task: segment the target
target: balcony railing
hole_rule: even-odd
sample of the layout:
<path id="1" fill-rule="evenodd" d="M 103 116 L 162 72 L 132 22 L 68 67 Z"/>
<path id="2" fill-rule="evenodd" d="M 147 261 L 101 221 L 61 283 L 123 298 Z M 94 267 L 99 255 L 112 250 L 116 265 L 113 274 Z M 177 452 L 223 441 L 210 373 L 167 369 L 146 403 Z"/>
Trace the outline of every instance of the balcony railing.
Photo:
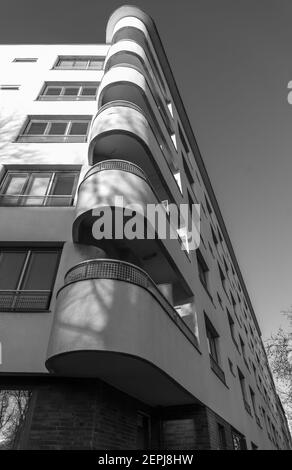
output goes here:
<path id="1" fill-rule="evenodd" d="M 0 290 L 0 311 L 3 312 L 19 311 L 20 312 L 43 311 L 48 310 L 51 296 L 51 290 Z"/>
<path id="2" fill-rule="evenodd" d="M 170 318 L 191 343 L 198 349 L 198 341 L 195 335 L 182 319 L 174 308 L 163 295 L 149 275 L 145 271 L 138 267 L 127 262 L 109 259 L 95 259 L 82 262 L 70 269 L 65 276 L 65 286 L 72 283 L 84 280 L 93 279 L 110 279 L 128 282 L 139 286 L 150 292 L 156 299 Z"/>
<path id="3" fill-rule="evenodd" d="M 0 206 L 29 206 L 27 207 L 36 206 L 53 206 L 57 207 L 64 206 L 71 206 L 73 202 L 74 197 L 71 195 L 50 195 L 44 196 L 16 194 L 4 194 L 0 193 Z"/>
<path id="4" fill-rule="evenodd" d="M 150 186 L 150 184 L 144 171 L 140 167 L 133 163 L 125 160 L 117 159 L 113 159 L 109 160 L 105 160 L 100 162 L 96 164 L 91 168 L 89 170 L 84 176 L 83 180 L 81 184 L 89 177 L 98 172 L 106 170 L 112 170 L 125 171 L 133 174 L 140 177 L 146 181 Z"/>

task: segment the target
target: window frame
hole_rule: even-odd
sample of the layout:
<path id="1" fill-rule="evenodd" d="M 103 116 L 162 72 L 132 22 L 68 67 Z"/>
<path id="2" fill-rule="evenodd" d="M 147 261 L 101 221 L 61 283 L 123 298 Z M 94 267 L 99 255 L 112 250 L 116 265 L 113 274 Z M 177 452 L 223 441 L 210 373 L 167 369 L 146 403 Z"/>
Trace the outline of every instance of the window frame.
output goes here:
<path id="1" fill-rule="evenodd" d="M 59 116 L 51 115 L 47 116 L 29 115 L 27 118 L 19 134 L 16 139 L 16 142 L 43 142 L 47 143 L 52 142 L 63 143 L 67 142 L 76 143 L 86 142 L 92 119 L 92 115 L 77 115 Z M 73 124 L 78 123 L 82 123 L 87 122 L 87 129 L 86 134 L 70 135 L 70 130 Z M 51 128 L 54 123 L 66 123 L 66 128 L 64 134 L 49 134 Z M 33 123 L 44 123 L 46 126 L 42 134 L 28 134 L 30 128 Z"/>
<path id="2" fill-rule="evenodd" d="M 100 82 L 45 82 L 36 100 L 43 101 L 95 101 L 100 83 Z M 60 95 L 53 95 L 45 94 L 48 88 L 55 89 L 61 89 Z M 82 93 L 84 88 L 95 88 L 95 95 L 83 95 Z M 65 95 L 66 88 L 78 88 L 78 91 L 76 95 Z"/>
<path id="3" fill-rule="evenodd" d="M 41 169 L 38 168 L 34 169 L 25 168 L 17 169 L 12 169 L 8 168 L 0 182 L 0 207 L 71 207 L 73 206 L 80 174 L 80 169 L 51 169 L 47 168 Z M 29 189 L 34 176 L 44 174 L 51 176 L 45 194 L 40 196 L 27 194 L 25 192 Z M 54 190 L 59 175 L 65 175 L 73 175 L 74 180 L 71 194 L 66 195 L 50 194 L 50 191 Z M 9 178 L 14 175 L 21 175 L 22 172 L 27 177 L 20 195 L 8 195 L 5 191 L 9 183 Z M 56 205 L 48 203 L 50 200 L 54 200 L 54 198 L 70 198 L 70 203 L 63 205 Z M 2 204 L 1 198 L 17 197 L 16 196 L 20 198 L 20 204 Z M 35 199 L 39 197 L 43 199 L 42 204 L 25 204 L 21 202 L 28 198 Z"/>
<path id="4" fill-rule="evenodd" d="M 0 302 L 0 312 L 49 312 L 52 297 L 59 268 L 62 251 L 62 246 L 51 246 L 47 247 L 43 246 L 20 246 L 22 247 L 14 246 L 2 246 L 0 249 L 0 261 L 2 252 L 11 253 L 25 253 L 25 255 L 16 284 L 16 289 L 0 289 L 0 301 L 2 293 L 4 296 L 4 308 Z M 26 276 L 30 266 L 30 262 L 33 253 L 38 253 L 36 252 L 45 253 L 49 252 L 57 254 L 56 266 L 52 275 L 52 282 L 51 289 L 43 289 L 39 290 L 35 289 L 21 289 L 27 280 Z M 24 308 L 17 307 L 18 302 L 23 293 L 34 293 L 33 296 L 40 292 L 40 295 L 47 295 L 45 301 L 45 305 L 43 308 L 39 307 L 35 308 L 31 305 Z M 5 295 L 11 295 L 11 306 L 7 307 L 5 304 Z"/>
<path id="5" fill-rule="evenodd" d="M 62 56 L 58 56 L 53 67 L 53 69 L 60 70 L 89 70 L 102 71 L 104 66 L 105 58 L 104 56 L 84 56 L 80 55 L 80 56 L 75 55 L 71 56 L 61 55 Z M 73 63 L 70 67 L 62 66 L 59 65 L 61 61 L 73 61 Z M 98 67 L 94 68 L 90 67 L 90 63 L 94 61 L 99 62 L 101 62 L 101 68 Z M 79 61 L 82 61 L 87 62 L 85 67 L 75 67 L 74 64 L 75 63 Z"/>

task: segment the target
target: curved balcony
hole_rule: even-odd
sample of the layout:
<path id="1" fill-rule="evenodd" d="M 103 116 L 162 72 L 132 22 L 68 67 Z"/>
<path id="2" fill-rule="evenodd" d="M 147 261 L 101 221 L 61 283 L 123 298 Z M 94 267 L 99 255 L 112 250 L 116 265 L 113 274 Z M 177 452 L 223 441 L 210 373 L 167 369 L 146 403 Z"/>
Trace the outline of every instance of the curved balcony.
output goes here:
<path id="1" fill-rule="evenodd" d="M 112 101 L 122 99 L 133 103 L 142 109 L 145 114 L 151 118 L 157 131 L 161 134 L 161 139 L 165 140 L 169 139 L 172 144 L 170 136 L 174 132 L 173 123 L 168 111 L 166 105 L 149 74 L 143 69 L 143 65 L 140 63 L 137 55 L 130 53 L 126 54 L 124 50 L 109 58 L 107 64 L 111 66 L 104 75 L 98 91 L 98 106 L 100 107 Z M 173 152 L 175 148 L 169 147 L 169 151 Z"/>
<path id="2" fill-rule="evenodd" d="M 89 138 L 88 160 L 90 164 L 94 164 L 108 158 L 124 158 L 142 168 L 155 188 L 161 200 L 168 199 L 172 200 L 175 198 L 177 203 L 182 202 L 181 194 L 173 175 L 174 162 L 171 155 L 159 141 L 156 134 L 150 125 L 148 119 L 140 108 L 134 104 L 126 101 L 119 100 L 111 102 L 99 109 L 92 123 Z"/>
<path id="3" fill-rule="evenodd" d="M 107 43 L 114 43 L 125 39 L 131 40 L 141 45 L 146 50 L 155 74 L 158 78 L 165 97 L 167 96 L 167 92 L 158 63 L 155 58 L 158 49 L 162 47 L 156 28 L 151 17 L 138 8 L 133 6 L 123 6 L 114 11 L 108 21 L 106 35 Z"/>
<path id="4" fill-rule="evenodd" d="M 177 269 L 173 267 L 169 259 L 176 255 L 181 258 L 185 256 L 181 249 L 181 245 L 178 239 L 158 239 L 155 223 L 151 218 L 147 218 L 148 205 L 158 205 L 160 201 L 143 170 L 133 163 L 122 160 L 111 159 L 99 163 L 92 167 L 85 175 L 79 187 L 75 219 L 73 223 L 73 242 L 89 245 L 96 245 L 103 249 L 111 256 L 127 256 L 132 253 L 139 265 L 143 265 L 157 283 L 171 283 L 179 285 L 178 291 L 182 293 L 189 291 Z M 137 236 L 126 236 L 124 231 L 132 214 L 127 209 L 135 210 L 135 220 L 142 233 Z M 110 220 L 106 219 L 108 224 L 103 233 L 95 224 L 98 218 L 106 212 Z M 169 220 L 166 213 L 162 208 L 166 225 L 166 233 L 170 233 Z M 147 227 L 153 232 L 153 238 L 147 236 Z"/>
<path id="5" fill-rule="evenodd" d="M 65 278 L 65 284 L 58 293 L 54 320 L 48 350 L 46 366 L 50 372 L 61 375 L 84 377 L 97 377 L 130 394 L 146 402 L 157 405 L 183 404 L 192 402 L 193 398 L 185 389 L 190 387 L 193 380 L 194 363 L 198 354 L 196 337 L 169 303 L 146 272 L 132 264 L 110 259 L 97 259 L 80 263 L 69 270 Z M 149 384 L 156 384 L 152 388 Z"/>

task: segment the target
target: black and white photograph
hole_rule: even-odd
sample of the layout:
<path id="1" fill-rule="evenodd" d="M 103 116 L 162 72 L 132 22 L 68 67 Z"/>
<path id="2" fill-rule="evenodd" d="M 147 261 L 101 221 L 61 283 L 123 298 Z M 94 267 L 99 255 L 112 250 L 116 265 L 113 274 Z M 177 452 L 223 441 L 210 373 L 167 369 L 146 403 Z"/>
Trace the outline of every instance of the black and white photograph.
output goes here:
<path id="1" fill-rule="evenodd" d="M 269 451 L 292 450 L 292 27 L 292 0 L 137 0 L 130 4 L 115 0 L 2 0 L 0 16 L 0 451 L 0 458 L 50 459 L 57 462 L 62 453 L 90 469 L 109 464 L 120 468 L 185 466 L 201 466 L 209 451 L 245 451 L 238 453 L 219 452 L 218 466 L 233 455 L 259 456 L 249 450 Z"/>

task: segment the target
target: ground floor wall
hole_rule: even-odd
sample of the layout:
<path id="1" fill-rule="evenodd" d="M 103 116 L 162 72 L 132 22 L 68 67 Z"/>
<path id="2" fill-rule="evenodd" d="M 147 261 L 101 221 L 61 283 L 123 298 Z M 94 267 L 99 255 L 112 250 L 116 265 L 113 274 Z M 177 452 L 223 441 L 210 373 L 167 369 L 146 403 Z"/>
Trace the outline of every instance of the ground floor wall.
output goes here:
<path id="1" fill-rule="evenodd" d="M 2 430 L 0 417 L 0 449 L 11 448 L 41 450 L 80 449 L 113 450 L 125 450 L 146 449 L 169 450 L 181 449 L 192 450 L 217 449 L 233 449 L 236 435 L 239 448 L 245 448 L 245 438 L 238 433 L 223 419 L 203 404 L 198 402 L 188 406 L 152 407 L 139 401 L 99 380 L 53 378 L 48 376 L 30 378 L 1 378 L 0 390 L 2 402 Z M 11 423 L 5 424 L 5 410 L 13 418 Z"/>

